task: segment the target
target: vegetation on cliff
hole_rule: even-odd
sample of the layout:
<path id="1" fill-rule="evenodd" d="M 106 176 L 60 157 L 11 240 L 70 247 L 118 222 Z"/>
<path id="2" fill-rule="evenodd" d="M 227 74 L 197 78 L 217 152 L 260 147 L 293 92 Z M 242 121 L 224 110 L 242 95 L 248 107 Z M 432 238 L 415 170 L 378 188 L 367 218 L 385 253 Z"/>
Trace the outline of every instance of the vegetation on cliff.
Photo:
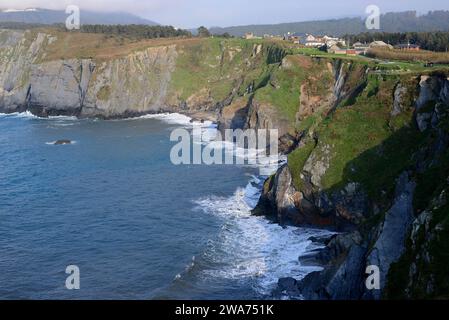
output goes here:
<path id="1" fill-rule="evenodd" d="M 387 295 L 395 297 L 408 285 L 410 297 L 433 297 L 447 294 L 448 278 L 441 269 L 449 259 L 445 253 L 447 248 L 448 216 L 447 203 L 438 200 L 447 188 L 448 166 L 447 150 L 449 89 L 447 68 L 439 67 L 423 71 L 411 63 L 381 63 L 363 58 L 341 58 L 309 50 L 303 51 L 275 41 L 214 38 L 138 40 L 94 33 L 69 33 L 37 29 L 30 31 L 0 31 L 0 110 L 7 107 L 7 113 L 29 108 L 42 115 L 65 114 L 110 118 L 165 111 L 190 113 L 207 112 L 217 117 L 224 126 L 236 128 L 279 128 L 283 150 L 288 154 L 288 165 L 282 168 L 282 179 L 270 177 L 263 192 L 274 194 L 275 184 L 293 182 L 281 188 L 289 194 L 280 200 L 289 208 L 276 213 L 298 216 L 297 222 L 318 222 L 319 226 L 358 229 L 357 245 L 368 248 L 365 256 L 372 250 L 388 216 L 405 192 L 398 187 L 398 178 L 403 175 L 411 190 L 408 177 L 417 185 L 412 207 L 416 219 L 427 211 L 431 214 L 430 222 L 419 225 L 415 237 L 411 237 L 405 255 L 392 269 Z M 418 270 L 411 285 L 409 274 L 414 261 Z M 349 253 L 349 247 L 345 251 L 336 263 L 341 263 Z M 422 291 L 432 282 L 434 289 Z"/>
<path id="2" fill-rule="evenodd" d="M 64 25 L 60 27 L 60 31 L 75 32 L 90 33 L 105 34 L 109 36 L 114 35 L 136 39 L 146 39 L 165 38 L 186 37 L 190 37 L 193 35 L 187 30 L 177 29 L 172 26 L 166 26 L 130 25 L 96 25 L 82 24 L 79 31 L 67 31 Z"/>

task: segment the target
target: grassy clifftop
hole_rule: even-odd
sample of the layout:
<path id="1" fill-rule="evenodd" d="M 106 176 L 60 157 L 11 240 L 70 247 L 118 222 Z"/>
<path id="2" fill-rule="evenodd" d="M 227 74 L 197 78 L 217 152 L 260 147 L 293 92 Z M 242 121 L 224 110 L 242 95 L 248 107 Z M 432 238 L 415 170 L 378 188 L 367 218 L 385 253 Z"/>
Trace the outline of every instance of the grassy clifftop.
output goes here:
<path id="1" fill-rule="evenodd" d="M 444 295 L 447 290 L 447 279 L 442 270 L 448 259 L 445 254 L 448 226 L 447 200 L 438 200 L 443 192 L 447 192 L 449 127 L 448 123 L 449 93 L 448 71 L 446 67 L 429 69 L 415 63 L 377 61 L 359 57 L 342 57 L 292 47 L 284 42 L 215 38 L 135 40 L 97 34 L 70 33 L 36 29 L 32 31 L 0 31 L 0 112 L 23 111 L 32 108 L 42 116 L 63 114 L 90 117 L 117 118 L 158 112 L 209 113 L 230 127 L 272 128 L 280 130 L 283 149 L 288 155 L 288 168 L 294 185 L 282 189 L 295 191 L 283 198 L 298 216 L 306 211 L 305 219 L 318 217 L 327 225 L 343 219 L 357 225 L 366 237 L 380 226 L 395 197 L 396 178 L 405 172 L 416 182 L 416 195 L 413 200 L 414 215 L 418 216 L 427 210 L 434 216 L 430 221 L 436 235 L 428 242 L 418 237 L 415 246 L 409 244 L 406 256 L 391 270 L 398 281 L 390 283 L 389 294 L 397 297 L 408 281 L 408 268 L 416 255 L 423 252 L 416 244 L 423 246 L 434 259 L 432 264 L 420 260 L 421 266 L 430 265 L 438 268 L 437 279 L 444 284 L 431 294 Z M 424 284 L 433 281 L 422 266 L 423 274 L 409 289 L 418 296 L 430 296 L 421 292 Z M 264 192 L 268 194 L 279 179 L 268 179 Z"/>

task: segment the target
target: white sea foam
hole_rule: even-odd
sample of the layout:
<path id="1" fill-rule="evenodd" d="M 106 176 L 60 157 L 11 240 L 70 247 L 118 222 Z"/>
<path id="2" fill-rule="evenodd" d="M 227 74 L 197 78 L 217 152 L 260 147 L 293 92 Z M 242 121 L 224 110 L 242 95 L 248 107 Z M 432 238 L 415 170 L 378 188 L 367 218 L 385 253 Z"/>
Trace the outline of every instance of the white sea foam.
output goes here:
<path id="1" fill-rule="evenodd" d="M 233 196 L 227 198 L 212 196 L 200 199 L 196 202 L 198 210 L 219 217 L 224 223 L 218 238 L 210 241 L 204 257 L 209 262 L 205 268 L 200 271 L 204 277 L 214 277 L 246 281 L 250 280 L 255 291 L 262 295 L 269 295 L 276 285 L 279 278 L 290 276 L 300 280 L 312 271 L 320 271 L 322 267 L 310 267 L 301 265 L 298 258 L 320 247 L 308 239 L 313 236 L 333 235 L 330 231 L 304 228 L 284 227 L 270 222 L 265 218 L 252 216 L 250 211 L 257 203 L 260 193 L 261 180 L 255 177 L 245 189 L 238 189 Z"/>
<path id="2" fill-rule="evenodd" d="M 4 113 L 0 113 L 0 117 L 20 118 L 29 119 L 54 120 L 60 120 L 69 121 L 78 120 L 78 118 L 74 116 L 58 116 L 40 117 L 36 115 L 35 115 L 29 111 L 24 111 L 26 112 L 21 112 L 7 113 L 9 114 Z"/>
<path id="3" fill-rule="evenodd" d="M 211 139 L 216 137 L 216 134 L 218 126 L 217 124 L 211 121 L 202 121 L 204 122 L 197 121 L 193 121 L 192 118 L 182 114 L 176 113 L 163 113 L 159 114 L 149 114 L 134 118 L 126 119 L 124 120 L 143 119 L 156 119 L 164 122 L 170 124 L 178 125 L 183 126 L 187 128 L 200 127 L 203 129 L 203 135 L 207 135 L 211 137 Z"/>
<path id="4" fill-rule="evenodd" d="M 149 114 L 141 116 L 132 119 L 155 119 L 162 120 L 169 123 L 182 124 L 186 124 L 190 123 L 191 119 L 190 117 L 177 113 L 163 113 L 159 114 Z"/>
<path id="5" fill-rule="evenodd" d="M 30 112 L 29 111 L 25 111 L 25 112 L 4 113 L 0 113 L 0 117 L 13 118 L 38 118 L 38 117 L 34 115 Z"/>
<path id="6" fill-rule="evenodd" d="M 215 151 L 223 150 L 226 159 L 232 157 L 232 159 L 239 160 L 237 163 L 243 163 L 244 166 L 260 169 L 261 174 L 268 176 L 274 173 L 281 166 L 287 162 L 287 157 L 284 155 L 267 155 L 265 149 L 244 148 L 236 146 L 237 144 L 229 141 L 217 140 L 216 141 L 218 129 L 214 126 L 206 128 L 202 128 L 202 137 L 201 142 L 193 142 L 196 144 L 206 145 Z"/>

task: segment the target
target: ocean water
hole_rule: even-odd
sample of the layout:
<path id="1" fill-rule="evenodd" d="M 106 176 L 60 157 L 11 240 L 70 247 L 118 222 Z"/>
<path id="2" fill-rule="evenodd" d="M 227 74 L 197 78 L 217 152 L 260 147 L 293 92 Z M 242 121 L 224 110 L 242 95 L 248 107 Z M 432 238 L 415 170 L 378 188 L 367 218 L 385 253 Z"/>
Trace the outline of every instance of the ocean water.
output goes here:
<path id="1" fill-rule="evenodd" d="M 291 276 L 299 278 L 319 268 L 301 266 L 297 257 L 317 248 L 308 238 L 326 231 L 290 227 L 283 228 L 261 217 L 251 217 L 250 211 L 257 201 L 264 178 L 258 176 L 258 168 L 247 166 L 173 165 L 170 161 L 170 150 L 175 143 L 169 140 L 171 130 L 180 127 L 191 128 L 188 118 L 178 115 L 163 115 L 116 121 L 84 120 L 62 117 L 43 120 L 26 113 L 8 115 L 0 114 L 0 299 L 267 299 L 280 277 Z M 67 265 L 76 265 L 80 268 L 81 290 L 66 290 Z M 75 144 L 56 146 L 51 143 L 60 139 L 71 139 Z M 215 131 L 213 125 L 207 131 Z"/>

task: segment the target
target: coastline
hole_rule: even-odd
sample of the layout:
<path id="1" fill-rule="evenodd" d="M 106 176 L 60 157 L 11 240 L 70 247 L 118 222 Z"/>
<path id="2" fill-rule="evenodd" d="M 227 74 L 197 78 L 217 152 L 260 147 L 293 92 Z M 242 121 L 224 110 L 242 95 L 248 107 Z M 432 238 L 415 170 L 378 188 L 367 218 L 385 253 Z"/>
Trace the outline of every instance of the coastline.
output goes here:
<path id="1" fill-rule="evenodd" d="M 323 247 L 307 238 L 303 238 L 298 234 L 299 230 L 305 230 L 308 228 L 300 228 L 292 226 L 287 227 L 273 222 L 266 216 L 256 216 L 251 213 L 259 200 L 263 187 L 263 183 L 266 177 L 259 176 L 250 178 L 246 189 L 238 191 L 229 199 L 214 200 L 214 206 L 210 207 L 206 199 L 200 200 L 199 206 L 203 205 L 203 210 L 209 214 L 215 215 L 214 208 L 230 201 L 225 207 L 229 207 L 236 197 L 242 201 L 242 207 L 236 208 L 236 212 L 231 214 L 232 219 L 238 219 L 241 230 L 245 234 L 249 235 L 255 231 L 249 231 L 254 227 L 261 232 L 268 232 L 267 237 L 271 240 L 262 245 L 267 247 L 267 249 L 260 248 L 261 252 L 273 250 L 268 248 L 274 247 L 276 251 L 284 251 L 285 256 L 282 258 L 286 264 L 286 268 L 285 273 L 279 272 L 275 275 L 276 282 L 281 281 L 285 277 L 291 276 L 301 279 L 311 272 L 320 270 L 322 266 L 314 265 L 316 266 L 308 265 L 296 273 L 294 271 L 296 263 L 299 269 L 301 265 L 298 259 L 302 256 L 300 251 L 303 250 L 303 254 L 308 255 Z M 144 119 L 157 119 L 172 124 L 189 126 L 195 123 L 208 127 L 213 116 L 201 112 L 199 113 L 188 113 L 189 115 L 178 113 L 156 113 L 147 114 L 137 117 L 106 120 L 104 121 L 122 121 Z M 3 115 L 45 120 L 59 120 L 63 121 L 84 120 L 87 119 L 63 116 L 53 116 L 42 118 L 32 114 L 28 111 L 23 113 L 19 113 L 1 114 Z M 255 277 L 262 279 L 267 276 L 268 282 L 275 284 L 271 275 L 262 273 Z M 287 237 L 298 237 L 298 239 L 291 238 L 289 244 L 284 247 L 280 245 L 284 242 L 279 239 Z M 276 291 L 275 285 L 269 294 L 263 286 L 260 292 L 264 292 L 264 296 L 269 297 Z M 286 295 L 281 293 L 283 299 L 290 298 Z M 310 228 L 309 232 L 314 232 L 314 229 Z M 311 271 L 304 271 L 309 267 Z M 239 212 L 245 212 L 242 216 Z M 324 230 L 316 230 L 319 233 Z M 271 257 L 265 257 L 270 261 Z M 258 260 L 258 263 L 265 263 Z"/>

